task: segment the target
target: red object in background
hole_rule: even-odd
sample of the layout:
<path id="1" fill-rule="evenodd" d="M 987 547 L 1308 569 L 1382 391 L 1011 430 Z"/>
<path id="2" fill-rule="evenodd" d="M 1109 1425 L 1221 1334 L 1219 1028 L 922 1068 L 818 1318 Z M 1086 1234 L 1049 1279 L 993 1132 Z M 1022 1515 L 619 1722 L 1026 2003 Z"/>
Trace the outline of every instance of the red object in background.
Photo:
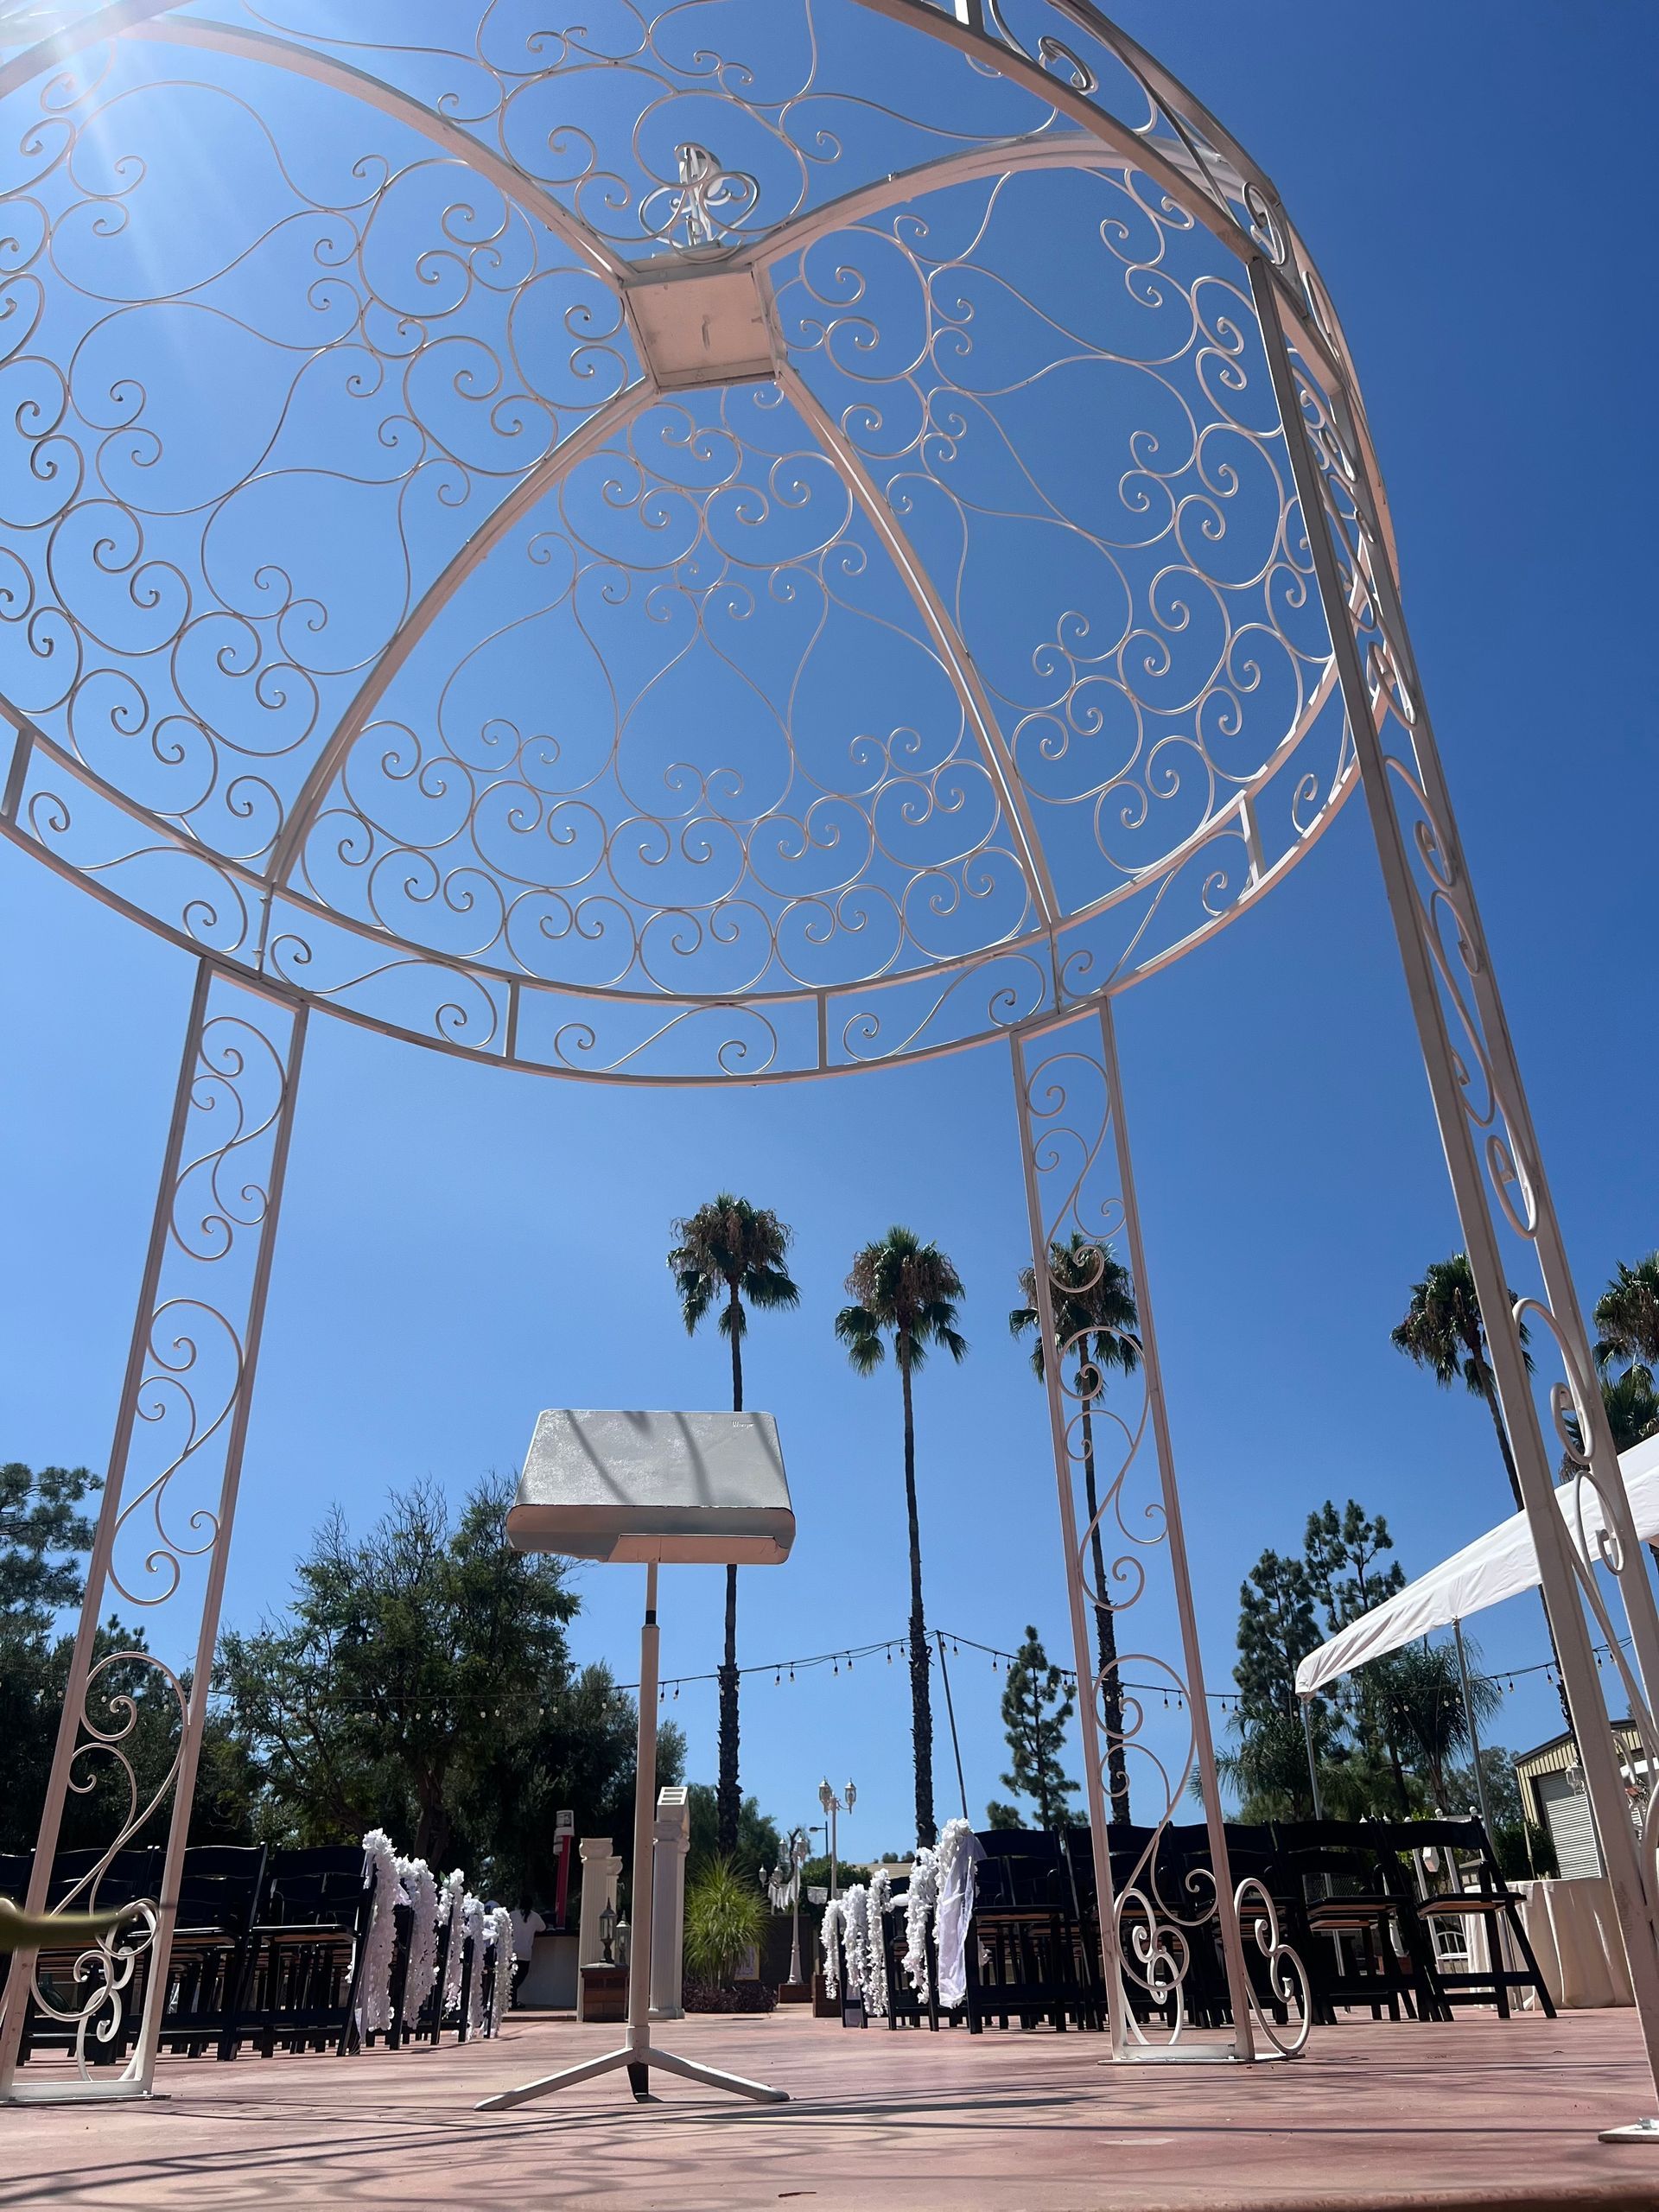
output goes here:
<path id="1" fill-rule="evenodd" d="M 556 1836 L 558 1863 L 553 1929 L 558 1933 L 565 1933 L 570 1866 L 574 1840 L 573 1830 L 565 1830 Z"/>

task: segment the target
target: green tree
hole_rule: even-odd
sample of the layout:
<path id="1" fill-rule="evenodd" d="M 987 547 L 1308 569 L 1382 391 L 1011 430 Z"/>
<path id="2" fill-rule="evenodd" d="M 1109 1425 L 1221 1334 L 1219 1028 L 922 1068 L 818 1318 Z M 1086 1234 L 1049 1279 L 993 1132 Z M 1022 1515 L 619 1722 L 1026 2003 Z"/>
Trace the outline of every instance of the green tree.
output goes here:
<path id="1" fill-rule="evenodd" d="M 1241 1693 L 1241 1713 L 1247 1721 L 1273 1713 L 1300 1725 L 1299 1706 L 1294 1684 L 1296 1667 L 1321 1641 L 1315 1615 L 1313 1591 L 1304 1560 L 1266 1549 L 1241 1587 L 1237 1637 L 1238 1657 L 1233 1674 Z"/>
<path id="2" fill-rule="evenodd" d="M 1327 1634 L 1332 1635 L 1405 1586 L 1406 1576 L 1398 1560 L 1383 1563 L 1382 1554 L 1394 1548 L 1384 1517 L 1369 1516 L 1351 1498 L 1339 1516 L 1332 1500 L 1309 1516 L 1305 1534 L 1304 1560 L 1310 1586 L 1323 1610 Z M 1397 1733 L 1374 1670 L 1364 1668 L 1325 1692 L 1357 1737 L 1360 1764 L 1344 1780 L 1349 1797 L 1384 1760 L 1393 1781 L 1394 1811 L 1403 1808 L 1408 1796 Z"/>
<path id="3" fill-rule="evenodd" d="M 745 1876 L 730 1860 L 716 1856 L 689 1881 L 684 1901 L 683 1952 L 686 1970 L 698 1980 L 718 1986 L 730 1982 L 746 1952 L 761 1943 L 767 1925 L 767 1905 L 756 1881 Z"/>
<path id="4" fill-rule="evenodd" d="M 1382 1554 L 1393 1549 L 1393 1541 L 1383 1516 L 1369 1516 L 1351 1497 L 1339 1516 L 1332 1500 L 1309 1516 L 1305 1534 L 1304 1560 L 1310 1588 L 1325 1611 L 1327 1631 L 1332 1635 L 1405 1586 L 1406 1574 L 1398 1561 L 1382 1562 Z"/>
<path id="5" fill-rule="evenodd" d="M 688 1872 L 694 1874 L 702 1866 L 720 1858 L 755 1883 L 762 1868 L 777 1866 L 783 1848 L 780 1828 L 773 1817 L 761 1813 L 756 1797 L 747 1796 L 741 1805 L 735 1851 L 728 1854 L 720 1850 L 717 1791 L 709 1784 L 694 1783 L 689 1786 L 688 1808 L 690 1817 Z"/>
<path id="6" fill-rule="evenodd" d="M 1442 1388 L 1452 1388 L 1459 1381 L 1488 1408 L 1516 1510 L 1524 1510 L 1524 1502 L 1502 1411 L 1471 1269 L 1464 1252 L 1430 1265 L 1422 1281 L 1414 1286 L 1407 1314 L 1390 1333 L 1393 1345 L 1429 1371 Z M 1541 1589 L 1540 1600 L 1558 1684 L 1561 1680 L 1558 1653 Z M 1528 1332 L 1523 1324 L 1517 1328 L 1524 1360 L 1530 1371 Z M 1567 1713 L 1565 1689 L 1559 1690 L 1564 1715 Z M 1518 1294 L 1509 1292 L 1512 1306 Z"/>
<path id="7" fill-rule="evenodd" d="M 1094 1605 L 1103 1717 L 1107 1738 L 1110 1821 L 1127 1826 L 1131 1814 L 1114 1612 L 1107 1596 L 1107 1573 L 1100 1520 L 1092 1407 L 1113 1368 L 1127 1376 L 1135 1371 L 1141 1355 L 1136 1306 L 1128 1271 L 1102 1247 L 1074 1231 L 1067 1244 L 1051 1244 L 1047 1262 L 1056 1338 L 1063 1356 L 1074 1351 L 1077 1360 L 1076 1389 L 1080 1408 L 1080 1434 L 1095 1597 Z M 1039 1381 L 1046 1371 L 1034 1269 L 1027 1266 L 1018 1277 L 1024 1303 L 1010 1311 L 1009 1327 L 1015 1338 L 1032 1337 L 1031 1364 Z"/>
<path id="8" fill-rule="evenodd" d="M 718 1327 L 730 1346 L 733 1410 L 743 1411 L 742 1340 L 747 1327 L 747 1309 L 774 1310 L 796 1307 L 800 1294 L 785 1264 L 792 1233 L 776 1214 L 724 1191 L 694 1213 L 673 1223 L 674 1245 L 668 1256 L 688 1333 L 693 1333 L 710 1310 L 718 1308 Z M 718 1768 L 719 1849 L 728 1857 L 736 1850 L 742 1802 L 739 1772 L 740 1684 L 736 1649 L 737 1568 L 728 1564 L 726 1570 L 723 1656 L 719 1672 Z"/>
<path id="9" fill-rule="evenodd" d="M 1654 1251 L 1631 1267 L 1621 1262 L 1592 1311 L 1599 1338 L 1594 1354 L 1599 1367 L 1637 1366 L 1645 1370 L 1650 1389 L 1659 1362 L 1659 1251 Z"/>
<path id="10" fill-rule="evenodd" d="M 882 1363 L 890 1335 L 901 1383 L 911 1597 L 909 1655 L 918 1843 L 932 1846 L 937 1835 L 933 1808 L 930 1664 L 924 1608 L 916 1479 L 912 1380 L 933 1347 L 942 1348 L 959 1364 L 968 1348 L 957 1326 L 963 1284 L 949 1258 L 933 1243 L 922 1242 L 907 1228 L 897 1225 L 856 1253 L 845 1287 L 852 1301 L 836 1316 L 835 1330 L 857 1373 L 868 1375 Z"/>
<path id="11" fill-rule="evenodd" d="M 1456 1754 L 1468 1751 L 1469 1733 L 1459 1668 L 1452 1647 L 1423 1643 L 1409 1644 L 1370 1663 L 1365 1673 L 1376 1676 L 1395 1732 L 1414 1754 L 1435 1808 L 1445 1810 L 1450 1806 L 1448 1779 Z M 1471 1672 L 1469 1698 L 1478 1724 L 1495 1713 L 1502 1701 L 1495 1685 L 1477 1672 Z M 1478 1651 L 1465 1639 L 1465 1655 L 1478 1665 Z"/>
<path id="12" fill-rule="evenodd" d="M 47 1467 L 37 1471 L 20 1462 L 0 1465 L 0 1632 L 48 1628 L 54 1615 L 79 1604 L 84 1580 L 78 1555 L 90 1550 L 93 1535 L 92 1522 L 75 1509 L 102 1487 L 102 1479 L 86 1468 Z"/>
<path id="13" fill-rule="evenodd" d="M 1487 1406 L 1516 1509 L 1522 1510 L 1523 1500 L 1499 1400 L 1471 1269 L 1465 1254 L 1459 1252 L 1429 1267 L 1423 1280 L 1414 1286 L 1407 1314 L 1390 1333 L 1393 1345 L 1429 1371 L 1442 1388 L 1452 1388 L 1459 1381 Z M 1528 1366 L 1532 1366 L 1523 1324 L 1518 1332 Z"/>
<path id="14" fill-rule="evenodd" d="M 431 1863 L 464 1861 L 477 1886 L 546 1895 L 551 1885 L 553 1814 L 563 1806 L 577 1812 L 579 1831 L 630 1836 L 636 1708 L 601 1667 L 572 1671 L 566 1629 L 579 1608 L 563 1560 L 514 1553 L 504 1535 L 512 1483 L 491 1478 L 474 1489 L 456 1515 L 431 1484 L 403 1492 L 364 1536 L 353 1536 L 336 1509 L 296 1565 L 293 1607 L 288 1618 L 222 1637 L 215 1679 L 259 1767 L 261 1830 L 278 1841 L 349 1841 L 378 1824 Z M 659 1739 L 659 1779 L 675 1779 L 684 1749 L 678 1731 L 665 1728 Z"/>
<path id="15" fill-rule="evenodd" d="M 1074 1700 L 1063 1671 L 1050 1662 L 1035 1627 L 1028 1624 L 1025 1640 L 1010 1664 L 1001 1700 L 1001 1714 L 1011 1753 L 1011 1769 L 1000 1778 L 1011 1793 L 1034 1801 L 1039 1828 L 1049 1830 L 1072 1824 L 1077 1816 L 1069 1801 L 1077 1796 L 1078 1785 L 1065 1774 L 1061 1760 L 1065 1732 L 1074 1709 Z M 1027 1824 L 1019 1808 L 994 1801 L 987 1810 L 993 1828 L 1020 1828 Z"/>

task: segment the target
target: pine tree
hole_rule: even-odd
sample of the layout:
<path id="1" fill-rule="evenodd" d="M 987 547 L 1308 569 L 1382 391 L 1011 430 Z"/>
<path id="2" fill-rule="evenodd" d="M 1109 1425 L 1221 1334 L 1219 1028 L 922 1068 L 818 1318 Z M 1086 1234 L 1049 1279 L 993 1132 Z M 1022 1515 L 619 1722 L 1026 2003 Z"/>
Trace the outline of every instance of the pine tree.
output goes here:
<path id="1" fill-rule="evenodd" d="M 1060 1759 L 1065 1731 L 1074 1708 L 1074 1698 L 1063 1670 L 1051 1663 L 1035 1627 L 1028 1624 L 1025 1641 L 1010 1664 L 1001 1710 L 1011 1751 L 1012 1769 L 1000 1778 L 1007 1789 L 1036 1802 L 1039 1825 L 1044 1831 L 1071 1824 L 1077 1816 L 1069 1801 L 1077 1796 L 1078 1785 L 1064 1773 Z M 988 1822 L 993 1828 L 1020 1827 L 1027 1825 L 1019 1808 L 994 1801 L 988 1808 Z"/>
<path id="2" fill-rule="evenodd" d="M 1406 1576 L 1397 1560 L 1381 1565 L 1381 1554 L 1393 1549 L 1393 1541 L 1383 1516 L 1369 1517 L 1351 1497 L 1339 1519 L 1332 1500 L 1308 1516 L 1305 1538 L 1304 1560 L 1312 1591 L 1325 1611 L 1327 1631 L 1332 1635 L 1405 1586 Z"/>
<path id="3" fill-rule="evenodd" d="M 1242 1696 L 1241 1712 L 1248 1719 L 1274 1714 L 1293 1721 L 1300 1719 L 1294 1678 L 1297 1666 L 1321 1641 L 1315 1617 L 1313 1589 L 1304 1561 L 1265 1549 L 1240 1590 L 1241 1609 L 1237 1637 L 1239 1658 L 1234 1672 Z"/>

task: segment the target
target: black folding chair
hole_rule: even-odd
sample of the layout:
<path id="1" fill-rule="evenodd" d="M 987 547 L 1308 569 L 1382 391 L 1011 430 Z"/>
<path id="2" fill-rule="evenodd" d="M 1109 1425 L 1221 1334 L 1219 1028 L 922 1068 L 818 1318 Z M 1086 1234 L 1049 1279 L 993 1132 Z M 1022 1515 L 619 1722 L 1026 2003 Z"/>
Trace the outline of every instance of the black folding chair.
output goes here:
<path id="1" fill-rule="evenodd" d="M 1472 1816 L 1459 1820 L 1389 1823 L 1388 1829 L 1394 1848 L 1414 1854 L 1429 1878 L 1425 1856 L 1432 1853 L 1440 1864 L 1425 1894 L 1413 1900 L 1415 1915 L 1432 1939 L 1436 1929 L 1454 1922 L 1476 1923 L 1484 1929 L 1490 1960 L 1483 1969 L 1465 1951 L 1465 1968 L 1450 1969 L 1435 1948 L 1434 1972 L 1443 2006 L 1491 2004 L 1502 2018 L 1509 2018 L 1510 1989 L 1534 1990 L 1547 2017 L 1555 2018 L 1555 2006 L 1541 1974 L 1515 1898 L 1503 1878 L 1481 1821 Z M 1503 1961 L 1500 1930 L 1505 1927 L 1524 1964 L 1517 1968 Z"/>
<path id="2" fill-rule="evenodd" d="M 259 1948 L 255 2012 L 262 2055 L 270 2056 L 277 2042 L 289 2050 L 334 2048 L 341 2056 L 359 2046 L 361 2037 L 357 2014 L 365 1937 L 372 1909 L 375 1876 L 359 1846 L 321 1847 L 278 1853 L 271 1859 L 265 1918 L 254 1932 Z"/>
<path id="3" fill-rule="evenodd" d="M 257 2031 L 248 2007 L 255 1961 L 255 1929 L 264 1894 L 267 1853 L 266 1847 L 190 1847 L 184 1856 L 171 1950 L 167 1997 L 160 2028 L 160 2047 L 199 2056 L 211 2040 L 219 2060 L 234 2059 L 244 2035 Z"/>
<path id="4" fill-rule="evenodd" d="M 1337 2008 L 1368 2008 L 1375 2020 L 1385 2008 L 1391 2018 L 1446 2019 L 1428 1944 L 1393 1844 L 1389 1823 L 1324 1821 L 1274 1824 L 1274 1838 L 1280 1878 L 1297 1883 L 1303 1900 L 1303 1920 L 1311 1937 L 1307 1967 L 1317 2022 L 1332 2024 Z"/>

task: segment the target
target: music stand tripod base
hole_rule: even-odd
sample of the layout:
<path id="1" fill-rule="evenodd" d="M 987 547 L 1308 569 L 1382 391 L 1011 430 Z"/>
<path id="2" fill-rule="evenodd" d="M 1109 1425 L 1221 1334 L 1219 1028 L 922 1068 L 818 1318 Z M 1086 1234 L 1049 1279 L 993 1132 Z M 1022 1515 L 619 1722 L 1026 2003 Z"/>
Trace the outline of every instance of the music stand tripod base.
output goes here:
<path id="1" fill-rule="evenodd" d="M 658 1658 L 657 1583 L 659 1561 L 779 1564 L 793 1545 L 794 1521 L 774 1425 L 769 1414 L 566 1412 L 541 1414 L 506 1525 L 513 1548 L 646 1564 L 646 1585 L 639 1671 L 628 2024 L 625 2046 L 479 2101 L 479 2111 L 501 2111 L 626 2068 L 636 2102 L 651 2101 L 650 2068 L 763 2104 L 789 2101 L 787 2092 L 695 2062 L 652 2044 L 649 2030 Z"/>
<path id="2" fill-rule="evenodd" d="M 788 2092 L 703 2065 L 648 2044 L 639 2048 L 626 2046 L 481 2101 L 476 2108 L 481 2111 L 506 2109 L 626 2067 L 636 2101 L 649 2101 L 648 2074 L 651 2068 L 761 2103 L 788 2102 Z"/>

